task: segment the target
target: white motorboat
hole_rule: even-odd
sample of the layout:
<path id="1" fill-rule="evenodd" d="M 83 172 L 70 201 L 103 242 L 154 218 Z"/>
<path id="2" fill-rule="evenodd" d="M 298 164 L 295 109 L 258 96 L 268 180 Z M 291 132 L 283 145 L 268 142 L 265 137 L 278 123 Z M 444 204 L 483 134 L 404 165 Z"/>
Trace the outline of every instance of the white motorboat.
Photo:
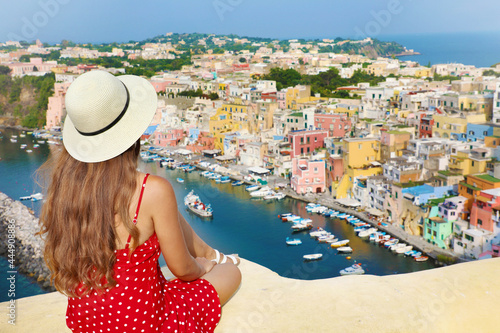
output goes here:
<path id="1" fill-rule="evenodd" d="M 362 238 L 367 237 L 368 237 L 373 233 L 377 231 L 377 229 L 375 228 L 370 228 L 359 232 L 358 235 L 358 236 Z"/>
<path id="2" fill-rule="evenodd" d="M 296 238 L 291 238 L 287 237 L 286 240 L 286 244 L 289 245 L 298 245 L 302 244 L 302 241 L 300 239 Z"/>
<path id="3" fill-rule="evenodd" d="M 201 201 L 198 195 L 194 194 L 194 191 L 192 191 L 184 198 L 184 202 L 188 209 L 194 213 L 203 217 L 210 217 L 213 215 L 213 211 L 210 205 L 206 205 L 202 202 Z"/>
<path id="4" fill-rule="evenodd" d="M 413 246 L 411 245 L 406 245 L 405 247 L 396 249 L 395 253 L 402 254 L 412 250 L 413 248 Z"/>
<path id="5" fill-rule="evenodd" d="M 317 240 L 321 243 L 327 243 L 335 238 L 336 237 L 332 234 L 326 234 L 328 235 L 324 235 L 317 238 Z"/>
<path id="6" fill-rule="evenodd" d="M 408 244 L 403 243 L 400 243 L 392 245 L 388 248 L 393 252 L 397 252 L 400 249 L 405 249 L 407 245 Z M 408 251 L 403 251 L 405 252 L 400 252 L 403 253 Z"/>
<path id="7" fill-rule="evenodd" d="M 365 272 L 361 266 L 361 264 L 359 263 L 357 263 L 340 271 L 340 275 L 360 275 L 365 273 Z"/>
<path id="8" fill-rule="evenodd" d="M 277 192 L 264 196 L 265 201 L 266 200 L 274 200 L 272 199 L 280 200 L 284 198 L 285 198 L 286 195 L 284 193 L 278 192 Z"/>
<path id="9" fill-rule="evenodd" d="M 250 193 L 250 196 L 255 197 L 266 197 L 264 196 L 269 195 L 275 192 L 273 191 L 272 191 L 270 187 L 266 186 L 265 186 L 257 190 Z"/>
<path id="10" fill-rule="evenodd" d="M 323 255 L 324 254 L 318 253 L 314 253 L 316 254 L 311 254 L 305 255 L 303 256 L 304 260 L 308 261 L 317 260 L 321 259 Z"/>
<path id="11" fill-rule="evenodd" d="M 337 248 L 337 251 L 340 253 L 352 253 L 353 251 L 354 250 L 350 247 L 348 246 L 345 246 Z"/>
<path id="12" fill-rule="evenodd" d="M 245 188 L 246 190 L 247 191 L 252 192 L 257 190 L 261 187 L 260 186 L 255 184 L 256 185 L 250 185 Z"/>
<path id="13" fill-rule="evenodd" d="M 344 246 L 348 244 L 349 243 L 349 239 L 345 239 L 340 241 L 339 241 L 332 243 L 331 242 L 331 247 L 334 248 L 336 248 Z"/>
<path id="14" fill-rule="evenodd" d="M 325 236 L 329 234 L 329 232 L 320 227 L 318 227 L 318 229 L 314 231 L 312 231 L 308 234 L 312 237 L 310 238 L 317 238 L 321 236 Z"/>

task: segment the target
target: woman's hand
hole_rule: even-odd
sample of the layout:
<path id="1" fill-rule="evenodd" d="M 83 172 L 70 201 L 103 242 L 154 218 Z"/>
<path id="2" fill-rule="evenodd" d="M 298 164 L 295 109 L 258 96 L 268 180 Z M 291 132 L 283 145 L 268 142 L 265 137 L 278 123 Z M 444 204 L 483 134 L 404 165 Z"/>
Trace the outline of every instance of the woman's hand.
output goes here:
<path id="1" fill-rule="evenodd" d="M 211 271 L 212 269 L 216 264 L 215 262 L 203 257 L 198 257 L 194 259 L 205 269 L 205 273 L 203 275 Z"/>

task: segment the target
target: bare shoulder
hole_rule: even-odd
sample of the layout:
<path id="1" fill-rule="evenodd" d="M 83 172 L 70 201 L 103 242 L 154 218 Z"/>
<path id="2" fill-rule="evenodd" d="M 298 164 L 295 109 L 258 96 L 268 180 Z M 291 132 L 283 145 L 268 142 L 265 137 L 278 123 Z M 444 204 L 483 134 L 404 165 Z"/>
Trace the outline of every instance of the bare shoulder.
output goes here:
<path id="1" fill-rule="evenodd" d="M 148 178 L 146 187 L 147 189 L 147 193 L 148 197 L 154 201 L 159 200 L 163 201 L 168 200 L 175 199 L 175 194 L 172 186 L 169 181 L 164 178 L 154 175 L 150 175 Z"/>

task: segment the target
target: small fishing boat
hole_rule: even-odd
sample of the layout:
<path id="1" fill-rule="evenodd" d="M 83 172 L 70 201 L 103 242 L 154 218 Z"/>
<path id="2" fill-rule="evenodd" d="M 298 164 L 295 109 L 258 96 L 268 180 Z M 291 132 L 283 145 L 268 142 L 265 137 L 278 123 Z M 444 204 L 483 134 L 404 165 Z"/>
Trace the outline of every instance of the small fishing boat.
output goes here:
<path id="1" fill-rule="evenodd" d="M 27 136 L 23 133 L 22 133 L 18 136 L 22 138 L 26 137 Z"/>
<path id="2" fill-rule="evenodd" d="M 418 256 L 420 257 L 416 257 L 415 260 L 415 261 L 420 262 L 426 261 L 428 260 L 428 256 Z"/>
<path id="3" fill-rule="evenodd" d="M 335 236 L 333 234 L 329 233 L 329 234 L 321 236 L 317 238 L 318 242 L 323 243 L 327 243 L 335 238 Z"/>
<path id="4" fill-rule="evenodd" d="M 29 149 L 25 151 L 28 153 L 32 153 L 32 151 L 33 150 Z"/>
<path id="5" fill-rule="evenodd" d="M 188 193 L 184 199 L 184 202 L 187 208 L 194 213 L 200 216 L 205 217 L 210 217 L 213 215 L 213 211 L 210 205 L 211 204 L 206 205 L 201 201 L 198 195 L 194 194 L 193 190 Z"/>
<path id="6" fill-rule="evenodd" d="M 195 168 L 197 167 L 190 165 L 185 168 L 184 169 L 185 172 L 191 172 L 197 169 Z"/>
<path id="7" fill-rule="evenodd" d="M 345 246 L 337 248 L 337 251 L 340 253 L 352 253 L 353 251 L 354 250 L 350 247 L 348 246 Z"/>
<path id="8" fill-rule="evenodd" d="M 250 194 L 250 196 L 255 197 L 263 197 L 270 194 L 275 193 L 267 186 L 263 186 L 263 187 L 256 191 L 252 191 Z"/>
<path id="9" fill-rule="evenodd" d="M 309 261 L 318 260 L 322 258 L 323 254 L 319 253 L 315 253 L 317 254 L 312 254 L 304 255 L 303 257 L 305 261 Z"/>
<path id="10" fill-rule="evenodd" d="M 35 148 L 39 148 L 39 144 L 35 144 L 34 143 L 33 148 L 37 149 Z"/>
<path id="11" fill-rule="evenodd" d="M 308 234 L 312 237 L 310 238 L 317 238 L 321 236 L 324 236 L 330 233 L 319 226 L 317 229 L 318 230 L 312 231 Z"/>
<path id="12" fill-rule="evenodd" d="M 280 200 L 286 197 L 287 196 L 283 193 L 279 192 L 275 193 L 274 193 L 264 196 L 265 201 L 266 200 L 271 200 L 273 199 Z"/>
<path id="13" fill-rule="evenodd" d="M 397 251 L 394 251 L 399 254 L 402 254 L 412 250 L 413 248 L 413 246 L 411 245 L 407 245 L 403 248 L 399 248 L 395 250 Z"/>
<path id="14" fill-rule="evenodd" d="M 411 250 L 406 252 L 403 254 L 406 256 L 411 256 L 418 251 L 414 250 Z"/>
<path id="15" fill-rule="evenodd" d="M 24 149 L 28 146 L 26 144 L 21 144 L 20 149 Z"/>
<path id="16" fill-rule="evenodd" d="M 15 139 L 11 138 L 10 141 L 14 143 L 17 143 L 17 139 Z"/>
<path id="17" fill-rule="evenodd" d="M 219 183 L 228 183 L 232 180 L 227 176 L 224 176 L 219 179 Z M 217 183 L 217 180 L 216 181 Z"/>
<path id="18" fill-rule="evenodd" d="M 334 248 L 336 248 L 344 246 L 348 244 L 349 243 L 349 239 L 345 239 L 340 241 L 339 241 L 332 243 L 331 242 L 331 247 Z"/>
<path id="19" fill-rule="evenodd" d="M 36 193 L 28 196 L 24 196 L 20 197 L 20 200 L 24 200 L 39 201 L 43 199 L 43 195 L 40 193 Z"/>
<path id="20" fill-rule="evenodd" d="M 286 244 L 289 245 L 298 245 L 302 244 L 302 241 L 300 239 L 296 238 L 291 238 L 287 237 L 286 240 Z"/>
<path id="21" fill-rule="evenodd" d="M 41 144 L 45 144 L 45 140 L 37 140 L 37 143 Z"/>
<path id="22" fill-rule="evenodd" d="M 184 179 L 180 178 L 176 178 L 177 182 L 182 183 L 184 183 Z"/>
<path id="23" fill-rule="evenodd" d="M 361 266 L 361 264 L 359 263 L 357 263 L 340 271 L 340 275 L 360 275 L 365 273 L 365 272 Z"/>
<path id="24" fill-rule="evenodd" d="M 422 256 L 422 252 L 418 251 L 414 253 L 411 255 L 414 259 L 415 258 Z"/>
<path id="25" fill-rule="evenodd" d="M 261 187 L 258 185 L 250 185 L 245 188 L 246 190 L 247 191 L 252 192 L 257 190 Z"/>
<path id="26" fill-rule="evenodd" d="M 243 181 L 239 180 L 235 181 L 234 181 L 230 184 L 233 186 L 239 186 L 243 184 Z"/>
<path id="27" fill-rule="evenodd" d="M 312 229 L 312 225 L 308 223 L 296 223 L 290 228 L 292 228 L 292 232 L 299 232 Z"/>
<path id="28" fill-rule="evenodd" d="M 375 228 L 369 228 L 365 230 L 359 232 L 358 235 L 361 238 L 368 237 L 372 234 L 378 230 Z"/>

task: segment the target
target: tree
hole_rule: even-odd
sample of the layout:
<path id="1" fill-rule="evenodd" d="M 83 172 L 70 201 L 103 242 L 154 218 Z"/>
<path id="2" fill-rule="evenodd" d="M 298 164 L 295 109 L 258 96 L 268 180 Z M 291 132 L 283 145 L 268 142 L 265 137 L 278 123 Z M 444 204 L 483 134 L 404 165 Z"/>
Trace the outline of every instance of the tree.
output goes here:
<path id="1" fill-rule="evenodd" d="M 9 75 L 11 71 L 11 69 L 9 67 L 5 66 L 0 66 L 0 75 Z"/>

